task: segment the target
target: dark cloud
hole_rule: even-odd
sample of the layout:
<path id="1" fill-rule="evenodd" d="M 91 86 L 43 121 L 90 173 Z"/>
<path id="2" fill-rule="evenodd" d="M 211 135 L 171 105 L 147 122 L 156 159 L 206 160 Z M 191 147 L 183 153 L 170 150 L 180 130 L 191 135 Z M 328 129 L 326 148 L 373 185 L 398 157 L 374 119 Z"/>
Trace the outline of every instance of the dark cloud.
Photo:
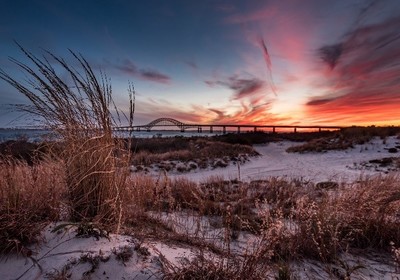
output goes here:
<path id="1" fill-rule="evenodd" d="M 211 108 L 208 110 L 216 114 L 217 116 L 217 118 L 215 119 L 219 120 L 223 119 L 225 117 L 225 113 L 221 110 Z"/>
<path id="2" fill-rule="evenodd" d="M 306 105 L 311 106 L 316 106 L 326 104 L 333 101 L 334 100 L 336 99 L 328 98 L 326 99 L 314 99 L 307 102 Z"/>
<path id="3" fill-rule="evenodd" d="M 339 59 L 343 52 L 343 46 L 340 42 L 339 44 L 324 46 L 319 49 L 318 48 L 318 53 L 322 61 L 326 63 L 330 66 L 331 69 L 334 69 Z"/>
<path id="4" fill-rule="evenodd" d="M 150 81 L 154 82 L 168 84 L 171 80 L 171 78 L 167 75 L 159 72 L 159 71 L 152 69 L 141 69 L 136 66 L 133 62 L 127 59 L 123 61 L 121 62 L 123 63 L 116 64 L 112 64 L 112 68 L 113 67 L 119 71 L 127 75 L 137 77 L 141 79 Z"/>
<path id="5" fill-rule="evenodd" d="M 126 74 L 130 75 L 135 76 L 138 74 L 138 70 L 136 66 L 129 60 L 125 60 L 120 64 L 115 65 L 115 68 Z"/>
<path id="6" fill-rule="evenodd" d="M 256 78 L 249 78 L 247 79 L 243 78 L 239 78 L 236 76 L 232 76 L 225 80 L 220 80 L 212 81 L 208 80 L 204 81 L 207 85 L 212 87 L 217 85 L 221 85 L 226 87 L 234 91 L 233 99 L 241 99 L 247 97 L 251 97 L 251 96 L 260 94 L 260 89 L 264 86 L 264 82 Z"/>
<path id="7" fill-rule="evenodd" d="M 258 94 L 258 92 L 262 87 L 264 83 L 260 80 L 255 78 L 253 79 L 240 79 L 235 77 L 231 77 L 227 82 L 223 83 L 223 84 L 227 86 L 231 89 L 235 91 L 234 98 L 235 99 L 241 99 L 241 98 L 250 96 L 256 94 Z"/>
<path id="8" fill-rule="evenodd" d="M 195 62 L 191 61 L 185 61 L 185 64 L 189 66 L 190 68 L 194 70 L 198 70 L 198 66 Z"/>
<path id="9" fill-rule="evenodd" d="M 204 83 L 211 87 L 214 87 L 217 83 L 214 81 L 207 80 L 205 81 L 204 82 Z"/>
<path id="10" fill-rule="evenodd" d="M 140 70 L 140 76 L 145 79 L 148 80 L 160 83 L 169 83 L 171 79 L 170 78 L 170 77 L 155 70 L 147 69 L 149 70 Z"/>
<path id="11" fill-rule="evenodd" d="M 263 53 L 264 59 L 266 63 L 267 69 L 267 80 L 270 85 L 271 89 L 276 97 L 277 94 L 276 93 L 276 87 L 273 79 L 272 72 L 272 64 L 270 56 L 264 39 L 261 36 L 259 39 L 259 43 Z"/>

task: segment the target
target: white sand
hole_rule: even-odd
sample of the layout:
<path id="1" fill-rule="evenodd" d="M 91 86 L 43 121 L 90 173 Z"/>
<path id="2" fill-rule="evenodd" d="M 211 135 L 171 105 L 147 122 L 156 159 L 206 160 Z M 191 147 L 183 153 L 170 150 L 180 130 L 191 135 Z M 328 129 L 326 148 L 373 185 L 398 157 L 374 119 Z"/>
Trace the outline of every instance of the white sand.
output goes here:
<path id="1" fill-rule="evenodd" d="M 36 247 L 32 248 L 33 253 L 32 257 L 28 258 L 13 256 L 4 257 L 0 262 L 0 279 L 48 279 L 52 275 L 62 275 L 63 269 L 69 266 L 68 273 L 71 273 L 71 279 L 82 279 L 85 274 L 91 277 L 87 279 L 157 279 L 158 273 L 160 266 L 156 255 L 151 249 L 149 257 L 138 254 L 134 249 L 132 258 L 124 264 L 122 261 L 117 260 L 113 251 L 121 251 L 121 248 L 125 246 L 133 248 L 138 241 L 129 236 L 117 235 L 110 235 L 110 239 L 104 238 L 97 239 L 93 237 L 83 238 L 76 237 L 76 233 L 73 227 L 58 233 L 50 232 L 55 225 L 51 225 L 44 230 L 43 237 L 43 241 Z M 98 266 L 93 273 L 88 273 L 92 267 L 92 263 L 84 260 L 85 255 L 102 258 L 98 261 Z"/>
<path id="2" fill-rule="evenodd" d="M 390 136 L 386 141 L 385 145 L 381 139 L 375 139 L 369 143 L 357 146 L 351 149 L 339 151 L 331 151 L 323 153 L 287 153 L 286 148 L 300 144 L 287 141 L 262 145 L 256 145 L 255 148 L 261 155 L 257 157 L 251 158 L 250 162 L 240 166 L 240 178 L 243 180 L 249 180 L 264 179 L 268 177 L 284 177 L 311 180 L 315 182 L 332 180 L 339 182 L 356 180 L 361 176 L 371 176 L 381 173 L 374 170 L 362 170 L 354 168 L 356 164 L 374 159 L 395 156 L 397 155 L 388 153 L 387 149 L 400 144 L 400 140 Z M 186 177 L 195 181 L 200 182 L 211 176 L 218 176 L 227 179 L 235 179 L 239 177 L 239 171 L 237 166 L 232 164 L 225 168 L 218 168 L 210 170 L 198 170 L 188 174 L 170 173 L 169 176 L 174 177 Z"/>

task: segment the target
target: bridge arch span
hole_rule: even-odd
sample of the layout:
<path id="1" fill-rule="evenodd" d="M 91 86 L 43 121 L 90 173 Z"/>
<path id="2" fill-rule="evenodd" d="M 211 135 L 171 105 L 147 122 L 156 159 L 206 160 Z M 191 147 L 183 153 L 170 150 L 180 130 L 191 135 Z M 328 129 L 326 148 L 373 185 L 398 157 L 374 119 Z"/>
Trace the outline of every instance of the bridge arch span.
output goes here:
<path id="1" fill-rule="evenodd" d="M 158 118 L 143 126 L 145 127 L 149 130 L 155 126 L 175 126 L 179 128 L 182 132 L 187 126 L 187 125 L 175 119 L 171 118 Z"/>

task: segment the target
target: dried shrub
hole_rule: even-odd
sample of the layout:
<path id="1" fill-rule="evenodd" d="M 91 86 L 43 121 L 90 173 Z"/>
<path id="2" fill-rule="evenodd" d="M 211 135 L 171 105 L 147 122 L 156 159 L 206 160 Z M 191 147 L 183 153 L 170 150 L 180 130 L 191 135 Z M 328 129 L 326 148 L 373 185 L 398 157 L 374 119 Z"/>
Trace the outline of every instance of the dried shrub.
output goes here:
<path id="1" fill-rule="evenodd" d="M 299 230 L 298 235 L 299 253 L 307 257 L 316 258 L 325 262 L 331 261 L 348 248 L 376 248 L 388 250 L 391 242 L 398 244 L 400 240 L 400 228 L 398 227 L 400 211 L 400 185 L 397 178 L 388 176 L 373 179 L 363 180 L 324 196 L 317 202 L 311 196 L 301 199 L 296 208 L 296 220 Z"/>
<path id="2" fill-rule="evenodd" d="M 174 265 L 170 263 L 164 258 L 162 258 L 163 271 L 164 275 L 163 279 L 170 280 L 177 280 L 196 279 L 200 280 L 213 279 L 234 279 L 232 280 L 247 279 L 255 280 L 262 279 L 266 279 L 268 275 L 270 267 L 263 260 L 265 257 L 264 252 L 250 252 L 241 257 L 232 255 L 227 259 L 213 258 L 207 257 L 203 254 L 197 254 L 196 257 L 191 260 L 184 260 L 178 265 Z"/>
<path id="3" fill-rule="evenodd" d="M 372 179 L 362 180 L 344 191 L 339 200 L 342 214 L 342 218 L 348 225 L 342 231 L 351 233 L 352 239 L 352 246 L 356 246 L 362 248 L 368 247 L 383 248 L 387 249 L 390 243 L 400 244 L 400 227 L 398 227 L 400 214 L 400 182 L 398 176 L 388 176 L 384 177 L 379 177 Z"/>

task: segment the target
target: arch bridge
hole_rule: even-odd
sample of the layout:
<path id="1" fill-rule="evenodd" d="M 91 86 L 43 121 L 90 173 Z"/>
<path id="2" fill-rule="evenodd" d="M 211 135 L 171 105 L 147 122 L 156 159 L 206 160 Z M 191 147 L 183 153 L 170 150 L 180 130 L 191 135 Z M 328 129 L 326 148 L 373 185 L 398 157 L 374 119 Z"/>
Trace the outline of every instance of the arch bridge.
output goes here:
<path id="1" fill-rule="evenodd" d="M 146 125 L 136 126 L 136 128 L 143 128 L 149 131 L 154 127 L 158 126 L 167 127 L 176 127 L 181 131 L 183 132 L 188 128 L 196 127 L 198 125 L 187 124 L 172 118 L 159 118 L 155 120 L 154 120 L 147 124 Z"/>
<path id="2" fill-rule="evenodd" d="M 344 127 L 338 126 L 313 126 L 291 125 L 271 125 L 237 124 L 187 124 L 172 118 L 158 118 L 144 125 L 127 126 L 115 127 L 114 130 L 121 130 L 132 131 L 134 130 L 139 131 L 143 130 L 150 131 L 155 127 L 176 127 L 182 132 L 190 128 L 197 128 L 199 133 L 203 131 L 203 128 L 209 128 L 209 132 L 213 134 L 214 128 L 220 128 L 223 133 L 227 133 L 227 128 L 236 128 L 238 133 L 240 133 L 241 129 L 251 129 L 255 131 L 258 129 L 271 129 L 271 132 L 275 133 L 277 129 L 293 129 L 294 132 L 297 132 L 297 129 L 317 129 L 318 131 L 327 130 L 339 130 Z"/>

